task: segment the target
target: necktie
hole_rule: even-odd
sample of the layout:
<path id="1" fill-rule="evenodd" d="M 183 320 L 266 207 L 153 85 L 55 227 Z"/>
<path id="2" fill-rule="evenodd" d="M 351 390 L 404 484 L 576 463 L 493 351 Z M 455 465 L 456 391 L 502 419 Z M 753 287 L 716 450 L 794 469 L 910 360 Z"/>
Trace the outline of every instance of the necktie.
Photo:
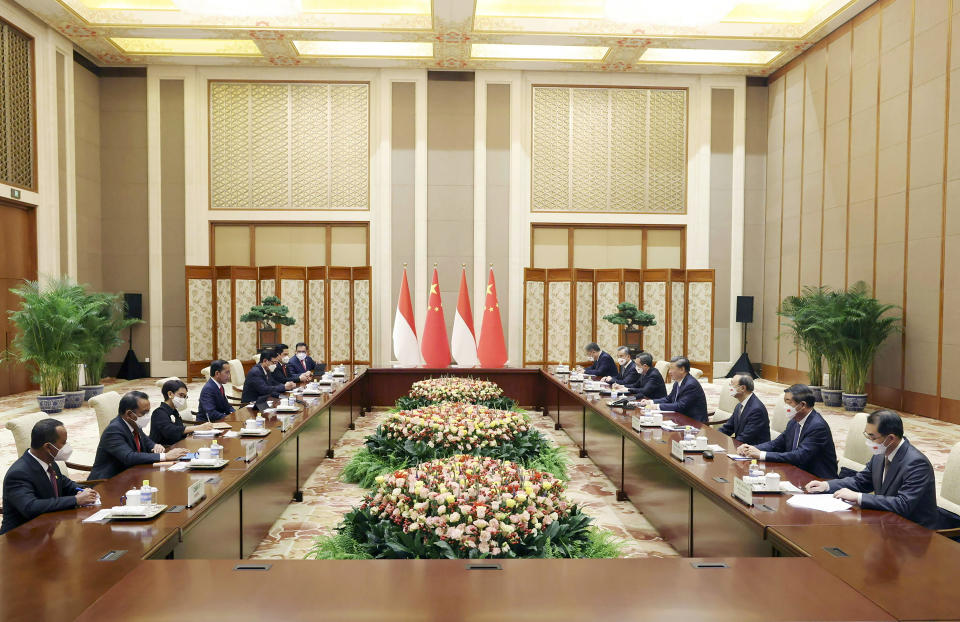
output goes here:
<path id="1" fill-rule="evenodd" d="M 223 396 L 225 397 L 225 393 L 223 385 L 219 385 L 219 388 L 222 395 Z"/>
<path id="2" fill-rule="evenodd" d="M 735 430 L 739 429 L 741 424 L 740 419 L 739 421 L 739 416 L 742 411 L 742 403 L 738 403 L 734 410 L 732 414 L 732 418 L 734 419 L 734 426 Z"/>
<path id="3" fill-rule="evenodd" d="M 54 497 L 59 497 L 59 493 L 56 475 L 53 465 L 51 464 L 47 469 L 53 490 Z"/>
<path id="4" fill-rule="evenodd" d="M 142 451 L 141 450 L 141 445 L 138 432 L 134 430 L 132 431 L 135 445 L 138 452 Z"/>
<path id="5" fill-rule="evenodd" d="M 798 424 L 796 427 L 795 435 L 794 436 L 793 445 L 792 449 L 796 449 L 798 445 L 801 428 L 802 427 Z"/>

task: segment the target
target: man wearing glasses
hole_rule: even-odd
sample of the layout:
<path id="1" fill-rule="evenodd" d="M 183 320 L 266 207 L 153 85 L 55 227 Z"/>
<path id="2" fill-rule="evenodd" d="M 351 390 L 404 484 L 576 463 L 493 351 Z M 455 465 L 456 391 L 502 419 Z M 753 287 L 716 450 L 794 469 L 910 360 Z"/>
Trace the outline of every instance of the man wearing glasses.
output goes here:
<path id="1" fill-rule="evenodd" d="M 866 443 L 874 455 L 864 470 L 851 477 L 826 481 L 811 481 L 805 486 L 808 493 L 832 492 L 834 496 L 867 509 L 891 511 L 931 529 L 936 529 L 939 523 L 934 473 L 930 461 L 904 437 L 902 420 L 898 414 L 890 410 L 883 409 L 871 413 L 868 417 L 864 433 Z"/>

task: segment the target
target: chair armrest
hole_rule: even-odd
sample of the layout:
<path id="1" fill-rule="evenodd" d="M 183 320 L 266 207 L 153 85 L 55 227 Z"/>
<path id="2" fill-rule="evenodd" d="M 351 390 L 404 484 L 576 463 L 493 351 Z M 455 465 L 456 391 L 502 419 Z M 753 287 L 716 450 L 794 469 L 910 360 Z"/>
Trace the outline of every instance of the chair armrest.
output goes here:
<path id="1" fill-rule="evenodd" d="M 233 403 L 239 404 L 242 402 L 241 397 L 231 396 L 226 396 L 228 402 Z"/>
<path id="2" fill-rule="evenodd" d="M 77 484 L 85 486 L 91 486 L 99 484 L 108 480 L 104 479 L 91 479 L 93 480 L 88 480 L 76 482 Z"/>
<path id="3" fill-rule="evenodd" d="M 70 462 L 68 461 L 66 464 L 68 468 L 81 471 L 86 471 L 88 472 L 92 470 L 92 465 L 87 465 Z"/>
<path id="4" fill-rule="evenodd" d="M 955 539 L 960 537 L 960 527 L 954 527 L 956 528 L 943 529 L 937 530 L 937 534 L 938 533 L 948 538 Z"/>

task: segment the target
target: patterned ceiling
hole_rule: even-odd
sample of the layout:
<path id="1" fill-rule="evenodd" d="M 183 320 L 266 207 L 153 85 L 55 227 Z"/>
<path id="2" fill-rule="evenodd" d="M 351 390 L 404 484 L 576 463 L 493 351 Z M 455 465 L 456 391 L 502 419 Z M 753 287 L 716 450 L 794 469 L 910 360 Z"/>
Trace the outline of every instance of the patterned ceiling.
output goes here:
<path id="1" fill-rule="evenodd" d="M 625 72 L 682 72 L 768 75 L 868 6 L 875 0 L 18 0 L 21 5 L 58 30 L 102 66 L 181 64 L 371 67 L 406 67 L 467 70 L 480 69 L 569 70 Z"/>

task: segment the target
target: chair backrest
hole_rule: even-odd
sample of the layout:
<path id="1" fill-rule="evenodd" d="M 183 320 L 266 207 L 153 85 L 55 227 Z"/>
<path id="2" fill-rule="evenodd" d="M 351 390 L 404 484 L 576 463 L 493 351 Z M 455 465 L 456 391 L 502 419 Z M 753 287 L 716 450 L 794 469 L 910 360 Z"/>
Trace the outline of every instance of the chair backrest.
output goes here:
<path id="1" fill-rule="evenodd" d="M 726 387 L 721 389 L 718 407 L 718 410 L 727 413 L 731 416 L 738 403 L 739 403 L 736 398 L 732 397 Z"/>
<path id="2" fill-rule="evenodd" d="M 174 380 L 182 380 L 178 377 L 167 377 L 156 381 L 156 387 L 161 388 L 167 381 Z M 185 403 L 183 407 L 180 410 L 181 413 L 189 411 L 189 406 Z M 209 366 L 205 370 L 201 370 L 207 372 L 207 378 L 209 378 Z M 166 396 L 161 395 L 161 399 L 165 401 Z"/>
<path id="3" fill-rule="evenodd" d="M 954 513 L 960 515 L 960 443 L 956 443 L 952 448 L 948 457 L 946 464 L 939 494 L 938 495 L 938 505 L 942 508 Z"/>
<path id="4" fill-rule="evenodd" d="M 703 376 L 703 371 L 698 368 L 692 367 L 691 366 L 689 374 L 698 380 Z"/>
<path id="5" fill-rule="evenodd" d="M 89 404 L 93 406 L 96 416 L 100 435 L 102 435 L 107 426 L 118 414 L 118 410 L 121 397 L 120 394 L 114 391 L 110 391 L 101 394 L 94 397 L 89 400 Z"/>
<path id="6" fill-rule="evenodd" d="M 204 380 L 204 384 L 210 380 L 210 366 L 201 369 L 201 373 L 203 376 Z"/>
<path id="7" fill-rule="evenodd" d="M 231 386 L 238 389 L 242 389 L 245 379 L 245 372 L 242 364 L 239 359 L 232 359 L 228 361 L 231 374 Z"/>
<path id="8" fill-rule="evenodd" d="M 258 353 L 256 354 L 254 354 L 253 359 L 255 363 L 259 363 L 260 361 L 260 354 Z"/>
<path id="9" fill-rule="evenodd" d="M 867 420 L 867 413 L 860 412 L 855 414 L 847 433 L 843 456 L 844 458 L 857 464 L 864 468 L 872 457 L 872 453 L 865 444 L 863 434 Z"/>
<path id="10" fill-rule="evenodd" d="M 783 433 L 787 425 L 788 421 L 786 406 L 782 399 L 777 399 L 770 422 L 771 429 L 778 434 Z"/>
<path id="11" fill-rule="evenodd" d="M 670 364 L 670 362 L 662 360 L 656 362 L 654 366 L 659 371 L 663 378 L 666 384 L 671 381 L 668 375 Z"/>
<path id="12" fill-rule="evenodd" d="M 19 457 L 30 448 L 31 440 L 31 432 L 36 423 L 49 417 L 46 413 L 41 412 L 23 415 L 7 421 L 6 428 L 10 430 L 14 437 L 17 453 Z M 58 466 L 63 474 L 67 475 L 67 469 L 66 464 L 62 462 L 58 462 Z"/>

